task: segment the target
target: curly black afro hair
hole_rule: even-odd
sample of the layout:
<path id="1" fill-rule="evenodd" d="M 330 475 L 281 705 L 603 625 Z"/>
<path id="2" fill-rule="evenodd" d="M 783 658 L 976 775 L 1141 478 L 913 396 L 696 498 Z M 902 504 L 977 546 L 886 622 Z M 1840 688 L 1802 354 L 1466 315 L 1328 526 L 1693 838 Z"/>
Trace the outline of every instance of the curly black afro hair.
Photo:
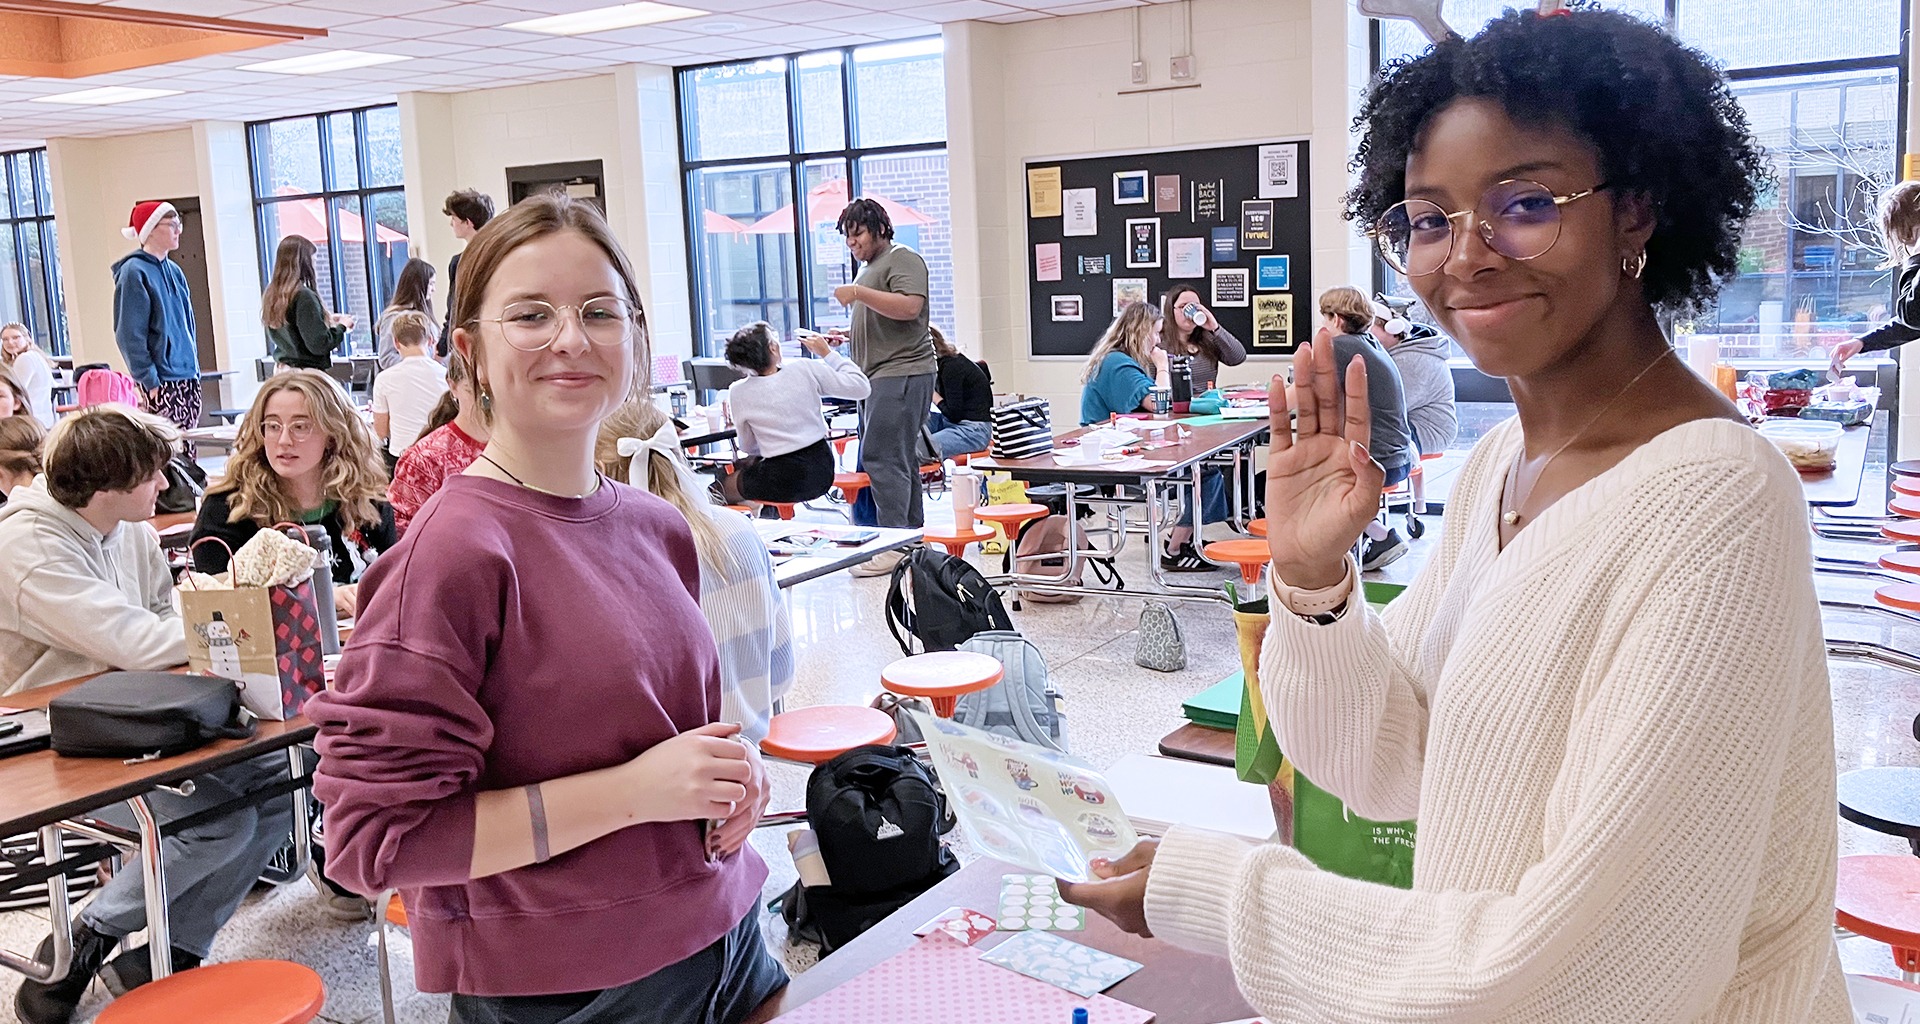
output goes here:
<path id="1" fill-rule="evenodd" d="M 1769 176 L 1768 164 L 1725 80 L 1708 58 L 1676 41 L 1663 30 L 1629 15 L 1581 6 L 1568 15 L 1542 17 L 1530 10 L 1511 9 L 1470 40 L 1451 38 L 1382 70 L 1354 124 L 1363 137 L 1352 165 L 1359 181 L 1346 198 L 1346 217 L 1370 226 L 1388 207 L 1404 199 L 1407 159 L 1424 124 L 1452 100 L 1468 97 L 1492 98 L 1516 121 L 1565 126 L 1595 145 L 1603 178 L 1621 194 L 1640 194 L 1649 199 L 1657 219 L 1641 283 L 1648 302 L 1673 312 L 1695 309 L 1709 302 L 1736 267 L 1740 232 Z"/>

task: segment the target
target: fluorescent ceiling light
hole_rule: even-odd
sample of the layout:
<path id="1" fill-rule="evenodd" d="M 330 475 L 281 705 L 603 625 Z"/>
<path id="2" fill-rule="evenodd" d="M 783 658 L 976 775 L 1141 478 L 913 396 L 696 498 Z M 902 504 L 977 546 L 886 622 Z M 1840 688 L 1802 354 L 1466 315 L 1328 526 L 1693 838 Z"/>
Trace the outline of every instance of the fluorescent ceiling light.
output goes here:
<path id="1" fill-rule="evenodd" d="M 504 29 L 547 34 L 570 36 L 609 31 L 708 15 L 713 12 L 644 0 L 640 2 L 509 23 L 499 27 Z"/>
<path id="2" fill-rule="evenodd" d="M 113 86 L 32 98 L 36 102 L 83 105 L 99 105 L 120 103 L 181 94 L 181 90 L 155 89 L 120 86 Z"/>
<path id="3" fill-rule="evenodd" d="M 412 59 L 404 55 L 348 50 L 335 50 L 240 66 L 239 70 L 294 75 L 319 74 L 373 66 Z"/>

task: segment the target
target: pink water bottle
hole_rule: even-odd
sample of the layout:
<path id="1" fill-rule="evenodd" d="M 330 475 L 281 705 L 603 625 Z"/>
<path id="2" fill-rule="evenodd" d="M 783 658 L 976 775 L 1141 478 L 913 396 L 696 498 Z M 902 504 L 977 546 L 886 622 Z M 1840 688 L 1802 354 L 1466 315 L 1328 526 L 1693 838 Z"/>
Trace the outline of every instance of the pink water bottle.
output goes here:
<path id="1" fill-rule="evenodd" d="M 970 467 L 963 466 L 954 468 L 949 477 L 953 497 L 955 530 L 957 535 L 965 536 L 974 529 L 974 512 L 979 503 L 979 486 L 981 475 Z"/>

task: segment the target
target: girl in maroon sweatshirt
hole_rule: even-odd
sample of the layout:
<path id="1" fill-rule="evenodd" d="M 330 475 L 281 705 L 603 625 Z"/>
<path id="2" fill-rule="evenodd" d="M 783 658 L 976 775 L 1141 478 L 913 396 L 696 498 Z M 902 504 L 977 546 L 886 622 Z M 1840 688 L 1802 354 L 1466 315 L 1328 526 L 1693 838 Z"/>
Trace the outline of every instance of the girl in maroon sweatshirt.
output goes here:
<path id="1" fill-rule="evenodd" d="M 320 732 L 316 793 L 325 804 L 330 873 L 342 884 L 367 894 L 398 887 L 408 903 L 420 989 L 452 993 L 455 1024 L 740 1021 L 786 980 L 760 941 L 756 903 L 767 869 L 745 842 L 767 801 L 760 756 L 722 723 L 716 651 L 697 604 L 698 562 L 684 518 L 659 498 L 599 476 L 592 460 L 597 423 L 644 384 L 646 330 L 630 265 L 595 209 L 557 196 L 521 201 L 482 230 L 465 253 L 452 342 L 469 361 L 491 438 L 479 460 L 448 483 L 362 583 L 360 621 L 339 668 L 336 688 L 308 705 Z"/>

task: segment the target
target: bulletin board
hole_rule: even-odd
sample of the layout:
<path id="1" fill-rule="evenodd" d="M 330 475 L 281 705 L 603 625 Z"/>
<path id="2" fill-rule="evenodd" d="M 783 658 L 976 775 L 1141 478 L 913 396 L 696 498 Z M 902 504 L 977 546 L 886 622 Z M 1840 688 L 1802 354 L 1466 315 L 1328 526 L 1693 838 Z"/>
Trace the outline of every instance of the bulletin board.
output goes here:
<path id="1" fill-rule="evenodd" d="M 1311 204 L 1309 140 L 1293 139 L 1231 146 L 1027 162 L 1025 166 L 1030 353 L 1035 356 L 1084 356 L 1090 352 L 1125 298 L 1158 303 L 1170 285 L 1194 285 L 1205 307 L 1254 354 L 1285 355 L 1310 337 L 1316 325 L 1311 295 Z"/>

